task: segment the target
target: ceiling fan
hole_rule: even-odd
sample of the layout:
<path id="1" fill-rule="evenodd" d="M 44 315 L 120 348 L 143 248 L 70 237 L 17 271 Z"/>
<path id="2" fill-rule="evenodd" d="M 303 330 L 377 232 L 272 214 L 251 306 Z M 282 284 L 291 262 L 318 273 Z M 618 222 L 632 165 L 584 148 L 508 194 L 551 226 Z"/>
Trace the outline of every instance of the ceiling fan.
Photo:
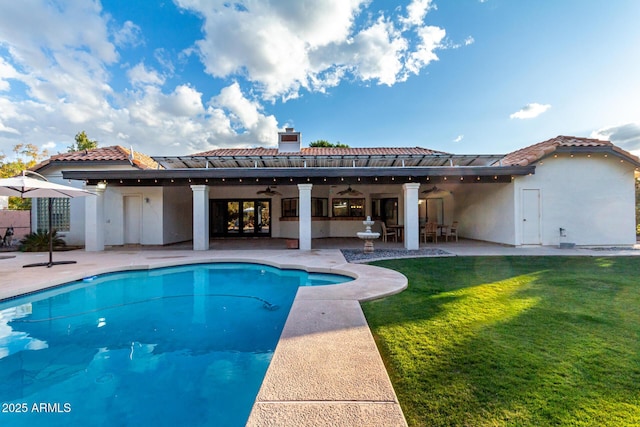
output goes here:
<path id="1" fill-rule="evenodd" d="M 427 189 L 421 192 L 421 193 L 426 194 L 433 192 L 437 192 L 441 190 L 436 187 L 438 186 L 435 186 L 430 189 Z"/>
<path id="2" fill-rule="evenodd" d="M 267 186 L 265 190 L 256 191 L 258 192 L 255 194 L 262 194 L 270 196 L 279 195 L 281 195 L 281 193 L 275 190 L 274 190 L 269 186 Z"/>
<path id="3" fill-rule="evenodd" d="M 425 194 L 434 193 L 432 194 L 441 193 L 450 193 L 452 192 L 441 189 L 436 186 L 435 186 L 430 189 L 427 189 L 421 192 L 421 193 Z"/>
<path id="4" fill-rule="evenodd" d="M 350 185 L 349 185 L 347 189 L 337 192 L 338 195 L 347 195 L 354 196 L 361 195 L 363 194 L 359 191 L 352 189 Z"/>

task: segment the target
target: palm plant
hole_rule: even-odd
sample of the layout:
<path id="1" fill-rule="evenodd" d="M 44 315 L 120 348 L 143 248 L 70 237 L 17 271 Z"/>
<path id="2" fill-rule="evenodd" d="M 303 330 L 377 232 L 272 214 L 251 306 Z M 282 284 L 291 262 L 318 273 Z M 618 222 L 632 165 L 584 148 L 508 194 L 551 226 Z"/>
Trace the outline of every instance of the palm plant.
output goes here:
<path id="1" fill-rule="evenodd" d="M 25 236 L 20 242 L 20 250 L 24 252 L 44 252 L 49 250 L 49 233 L 45 230 L 38 230 L 37 232 L 33 232 Z M 54 248 L 66 246 L 66 243 L 61 237 L 57 236 L 57 231 L 53 230 L 51 237 Z"/>

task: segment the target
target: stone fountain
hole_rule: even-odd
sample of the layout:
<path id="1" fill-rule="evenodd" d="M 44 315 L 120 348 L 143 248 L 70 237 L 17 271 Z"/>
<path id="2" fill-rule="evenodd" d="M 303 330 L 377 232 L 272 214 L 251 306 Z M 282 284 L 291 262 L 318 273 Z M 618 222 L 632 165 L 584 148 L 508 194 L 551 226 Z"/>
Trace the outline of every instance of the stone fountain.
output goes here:
<path id="1" fill-rule="evenodd" d="M 364 253 L 373 253 L 374 249 L 373 240 L 379 238 L 380 233 L 371 231 L 371 227 L 376 222 L 371 220 L 370 216 L 367 216 L 366 220 L 363 223 L 367 229 L 363 232 L 357 232 L 357 237 L 364 240 Z"/>

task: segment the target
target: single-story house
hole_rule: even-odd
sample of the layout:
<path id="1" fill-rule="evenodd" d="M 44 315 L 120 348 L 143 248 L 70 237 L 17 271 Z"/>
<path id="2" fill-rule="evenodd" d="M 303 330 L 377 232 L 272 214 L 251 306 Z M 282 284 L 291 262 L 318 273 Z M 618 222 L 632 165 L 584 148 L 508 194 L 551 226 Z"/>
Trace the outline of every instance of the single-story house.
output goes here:
<path id="1" fill-rule="evenodd" d="M 108 147 L 82 152 L 58 154 L 34 168 L 53 181 L 85 187 L 97 195 L 58 202 L 56 213 L 60 223 L 55 223 L 69 244 L 84 245 L 87 251 L 101 251 L 106 246 L 131 244 L 163 245 L 192 240 L 194 250 L 207 250 L 210 237 L 298 238 L 300 249 L 312 249 L 314 238 L 333 237 L 353 237 L 364 228 L 362 222 L 368 215 L 378 223 L 401 226 L 405 249 L 419 249 L 421 226 L 430 221 L 445 225 L 458 221 L 459 237 L 516 246 L 573 244 L 584 246 L 626 246 L 635 244 L 635 176 L 640 168 L 639 158 L 607 141 L 575 137 L 561 136 L 503 155 L 454 154 L 422 148 L 321 148 L 301 147 L 301 133 L 289 128 L 278 134 L 278 148 L 219 149 L 190 155 L 149 157 L 121 147 Z M 46 220 L 38 203 L 34 209 L 34 225 Z"/>

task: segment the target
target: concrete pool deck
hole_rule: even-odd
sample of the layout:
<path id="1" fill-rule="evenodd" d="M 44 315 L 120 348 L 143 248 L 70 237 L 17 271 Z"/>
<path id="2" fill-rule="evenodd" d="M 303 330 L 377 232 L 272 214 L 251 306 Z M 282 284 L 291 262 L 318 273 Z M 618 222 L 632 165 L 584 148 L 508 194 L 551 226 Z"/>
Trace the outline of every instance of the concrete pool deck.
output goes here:
<path id="1" fill-rule="evenodd" d="M 208 251 L 122 249 L 97 253 L 79 251 L 55 252 L 54 261 L 75 260 L 77 264 L 67 264 L 44 267 L 22 268 L 25 264 L 47 261 L 49 254 L 19 253 L 0 253 L 0 300 L 99 274 L 115 271 L 145 269 L 204 262 L 256 262 L 282 268 L 295 268 L 319 272 L 344 274 L 357 278 L 349 284 L 299 288 L 280 339 L 247 424 L 251 426 L 354 426 L 358 425 L 407 426 L 400 406 L 360 306 L 359 302 L 401 292 L 407 285 L 406 278 L 399 273 L 373 266 L 347 263 L 339 250 L 325 249 L 306 251 L 276 250 L 212 250 Z"/>

